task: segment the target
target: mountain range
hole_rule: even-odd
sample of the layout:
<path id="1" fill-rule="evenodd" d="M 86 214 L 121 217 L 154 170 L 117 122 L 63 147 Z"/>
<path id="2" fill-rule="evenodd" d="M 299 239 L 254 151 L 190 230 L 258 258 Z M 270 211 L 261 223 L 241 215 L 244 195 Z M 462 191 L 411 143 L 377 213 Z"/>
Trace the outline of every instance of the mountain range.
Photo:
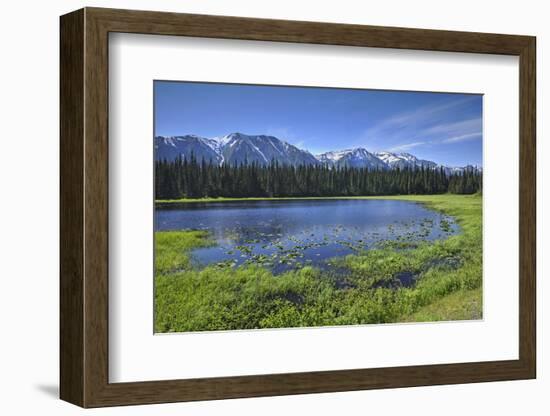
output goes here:
<path id="1" fill-rule="evenodd" d="M 325 165 L 332 168 L 350 167 L 355 168 L 366 168 L 370 170 L 385 170 L 411 168 L 435 169 L 443 167 L 447 173 L 459 173 L 466 169 L 481 170 L 475 166 L 456 167 L 444 166 L 432 161 L 420 159 L 410 153 L 378 152 L 371 152 L 361 147 L 336 151 L 331 151 L 316 155 L 288 143 L 273 136 L 265 135 L 249 135 L 241 133 L 232 133 L 222 137 L 207 138 L 194 135 L 174 136 L 156 136 L 154 140 L 155 152 L 155 160 L 163 160 L 174 161 L 177 157 L 190 158 L 192 154 L 197 160 L 220 165 L 226 163 L 232 164 L 253 163 L 262 166 L 267 166 L 274 162 L 284 165 Z"/>

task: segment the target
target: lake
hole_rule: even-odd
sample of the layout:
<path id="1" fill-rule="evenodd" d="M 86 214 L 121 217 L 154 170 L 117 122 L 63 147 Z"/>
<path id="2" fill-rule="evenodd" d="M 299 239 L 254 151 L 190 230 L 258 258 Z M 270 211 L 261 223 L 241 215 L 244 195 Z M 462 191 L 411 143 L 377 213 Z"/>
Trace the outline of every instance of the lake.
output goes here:
<path id="1" fill-rule="evenodd" d="M 276 274 L 294 268 L 312 265 L 326 270 L 332 267 L 331 259 L 378 247 L 386 241 L 411 243 L 445 238 L 459 231 L 459 227 L 452 217 L 428 209 L 420 203 L 394 200 L 358 200 L 334 199 L 318 200 L 305 200 L 242 201 L 174 204 L 157 207 L 155 211 L 155 227 L 156 231 L 193 229 L 208 230 L 216 246 L 192 250 L 191 255 L 193 264 L 199 267 L 211 264 L 234 267 L 243 264 L 259 264 L 269 268 Z"/>

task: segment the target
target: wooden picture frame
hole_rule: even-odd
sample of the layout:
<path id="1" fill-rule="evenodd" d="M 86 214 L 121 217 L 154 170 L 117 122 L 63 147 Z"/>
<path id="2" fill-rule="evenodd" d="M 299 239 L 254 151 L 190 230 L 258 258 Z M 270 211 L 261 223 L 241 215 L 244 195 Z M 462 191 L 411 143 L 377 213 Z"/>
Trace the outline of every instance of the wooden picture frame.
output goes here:
<path id="1" fill-rule="evenodd" d="M 61 155 L 60 330 L 60 395 L 62 399 L 83 407 L 94 407 L 312 393 L 525 379 L 536 378 L 536 275 L 536 220 L 535 79 L 535 37 L 523 36 L 276 20 L 93 8 L 86 8 L 61 16 L 61 81 L 60 102 Z M 110 383 L 108 377 L 108 111 L 108 35 L 112 32 L 355 46 L 510 55 L 518 56 L 520 69 L 520 132 L 520 211 L 519 326 L 519 360 L 514 360 L 297 373 L 122 383 Z"/>

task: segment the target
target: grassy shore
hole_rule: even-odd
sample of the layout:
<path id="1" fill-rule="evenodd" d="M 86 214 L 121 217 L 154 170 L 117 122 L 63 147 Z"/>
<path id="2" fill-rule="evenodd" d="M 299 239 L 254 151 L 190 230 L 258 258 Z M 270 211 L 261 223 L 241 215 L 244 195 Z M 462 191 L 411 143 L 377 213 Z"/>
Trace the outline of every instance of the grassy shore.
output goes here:
<path id="1" fill-rule="evenodd" d="M 360 197 L 352 199 L 396 199 L 420 202 L 431 208 L 455 217 L 461 228 L 461 233 L 440 241 L 415 243 L 404 246 L 389 243 L 380 248 L 335 259 L 339 266 L 348 270 L 345 288 L 338 288 L 328 274 L 309 266 L 275 276 L 267 269 L 257 266 L 240 266 L 235 268 L 211 266 L 200 269 L 193 268 L 189 260 L 188 250 L 213 244 L 205 231 L 176 231 L 156 233 L 155 288 L 155 332 L 171 332 L 358 324 L 421 321 L 479 319 L 482 315 L 482 200 L 481 196 L 431 195 L 426 196 Z M 412 288 L 394 287 L 390 283 L 401 273 L 410 273 L 416 276 L 417 284 Z M 202 198 L 184 202 L 205 202 Z M 248 198 L 244 200 L 262 200 L 265 198 Z M 236 199 L 213 199 L 213 201 L 224 201 Z"/>
<path id="2" fill-rule="evenodd" d="M 227 197 L 205 198 L 191 198 L 171 199 L 167 200 L 159 199 L 155 200 L 155 204 L 172 204 L 195 203 L 226 202 L 243 202 L 266 201 L 277 201 L 300 200 L 348 200 L 389 199 L 394 199 L 416 201 L 420 201 L 424 196 L 420 195 L 416 196 L 408 195 L 399 195 L 395 196 L 345 196 L 323 197 L 253 197 L 237 198 Z M 434 197 L 432 195 L 426 197 Z"/>
<path id="3" fill-rule="evenodd" d="M 288 200 L 315 200 L 338 199 L 363 199 L 382 198 L 380 197 L 348 197 L 342 196 L 344 197 L 257 197 L 235 198 L 226 197 L 208 198 L 188 198 L 164 200 L 160 199 L 154 201 L 157 204 L 170 204 L 193 203 L 218 202 L 239 202 L 262 201 L 275 201 L 279 200 L 283 201 Z"/>

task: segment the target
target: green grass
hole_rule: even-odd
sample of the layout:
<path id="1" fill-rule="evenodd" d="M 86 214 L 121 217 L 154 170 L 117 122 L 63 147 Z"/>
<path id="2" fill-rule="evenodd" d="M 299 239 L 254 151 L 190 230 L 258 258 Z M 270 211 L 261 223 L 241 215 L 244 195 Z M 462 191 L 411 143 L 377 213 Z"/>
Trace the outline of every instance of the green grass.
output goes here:
<path id="1" fill-rule="evenodd" d="M 160 204 L 167 204 L 190 203 L 213 202 L 253 201 L 262 201 L 285 200 L 315 200 L 338 199 L 375 199 L 386 198 L 384 197 L 352 197 L 340 196 L 338 197 L 256 197 L 234 198 L 227 197 L 207 198 L 188 198 L 164 200 L 160 199 L 155 200 L 155 203 Z"/>
<path id="2" fill-rule="evenodd" d="M 421 308 L 410 316 L 403 316 L 401 321 L 408 322 L 420 322 L 450 320 L 461 320 L 482 319 L 482 291 L 480 287 L 472 290 L 464 290 L 458 291 Z"/>
<path id="3" fill-rule="evenodd" d="M 322 197 L 246 197 L 242 198 L 224 197 L 219 197 L 213 198 L 209 197 L 205 198 L 192 198 L 170 199 L 159 199 L 155 200 L 155 204 L 170 204 L 193 203 L 222 202 L 235 202 L 258 201 L 291 200 L 346 200 L 381 199 L 401 199 L 405 200 L 418 201 L 425 197 L 429 198 L 441 196 L 462 196 L 446 194 L 447 195 L 407 195 L 385 196 L 344 196 Z"/>
<path id="4" fill-rule="evenodd" d="M 376 199 L 398 199 L 421 202 L 431 208 L 455 217 L 461 228 L 461 233 L 447 239 L 429 243 L 423 242 L 406 249 L 390 244 L 380 248 L 333 260 L 340 266 L 349 269 L 349 289 L 337 289 L 328 275 L 311 267 L 274 276 L 266 269 L 256 266 L 241 266 L 234 268 L 209 266 L 199 270 L 191 266 L 187 253 L 191 248 L 211 245 L 205 232 L 194 231 L 156 232 L 155 332 L 170 332 L 360 324 L 397 322 L 477 319 L 481 318 L 482 255 L 481 196 L 448 195 L 381 197 Z M 416 274 L 418 280 L 414 288 L 395 288 L 385 284 L 404 272 Z"/>
<path id="5" fill-rule="evenodd" d="M 212 244 L 208 239 L 208 234 L 204 231 L 168 231 L 164 232 L 155 232 L 155 276 L 168 274 L 184 270 L 190 268 L 190 260 L 186 252 L 194 248 L 206 247 Z"/>

